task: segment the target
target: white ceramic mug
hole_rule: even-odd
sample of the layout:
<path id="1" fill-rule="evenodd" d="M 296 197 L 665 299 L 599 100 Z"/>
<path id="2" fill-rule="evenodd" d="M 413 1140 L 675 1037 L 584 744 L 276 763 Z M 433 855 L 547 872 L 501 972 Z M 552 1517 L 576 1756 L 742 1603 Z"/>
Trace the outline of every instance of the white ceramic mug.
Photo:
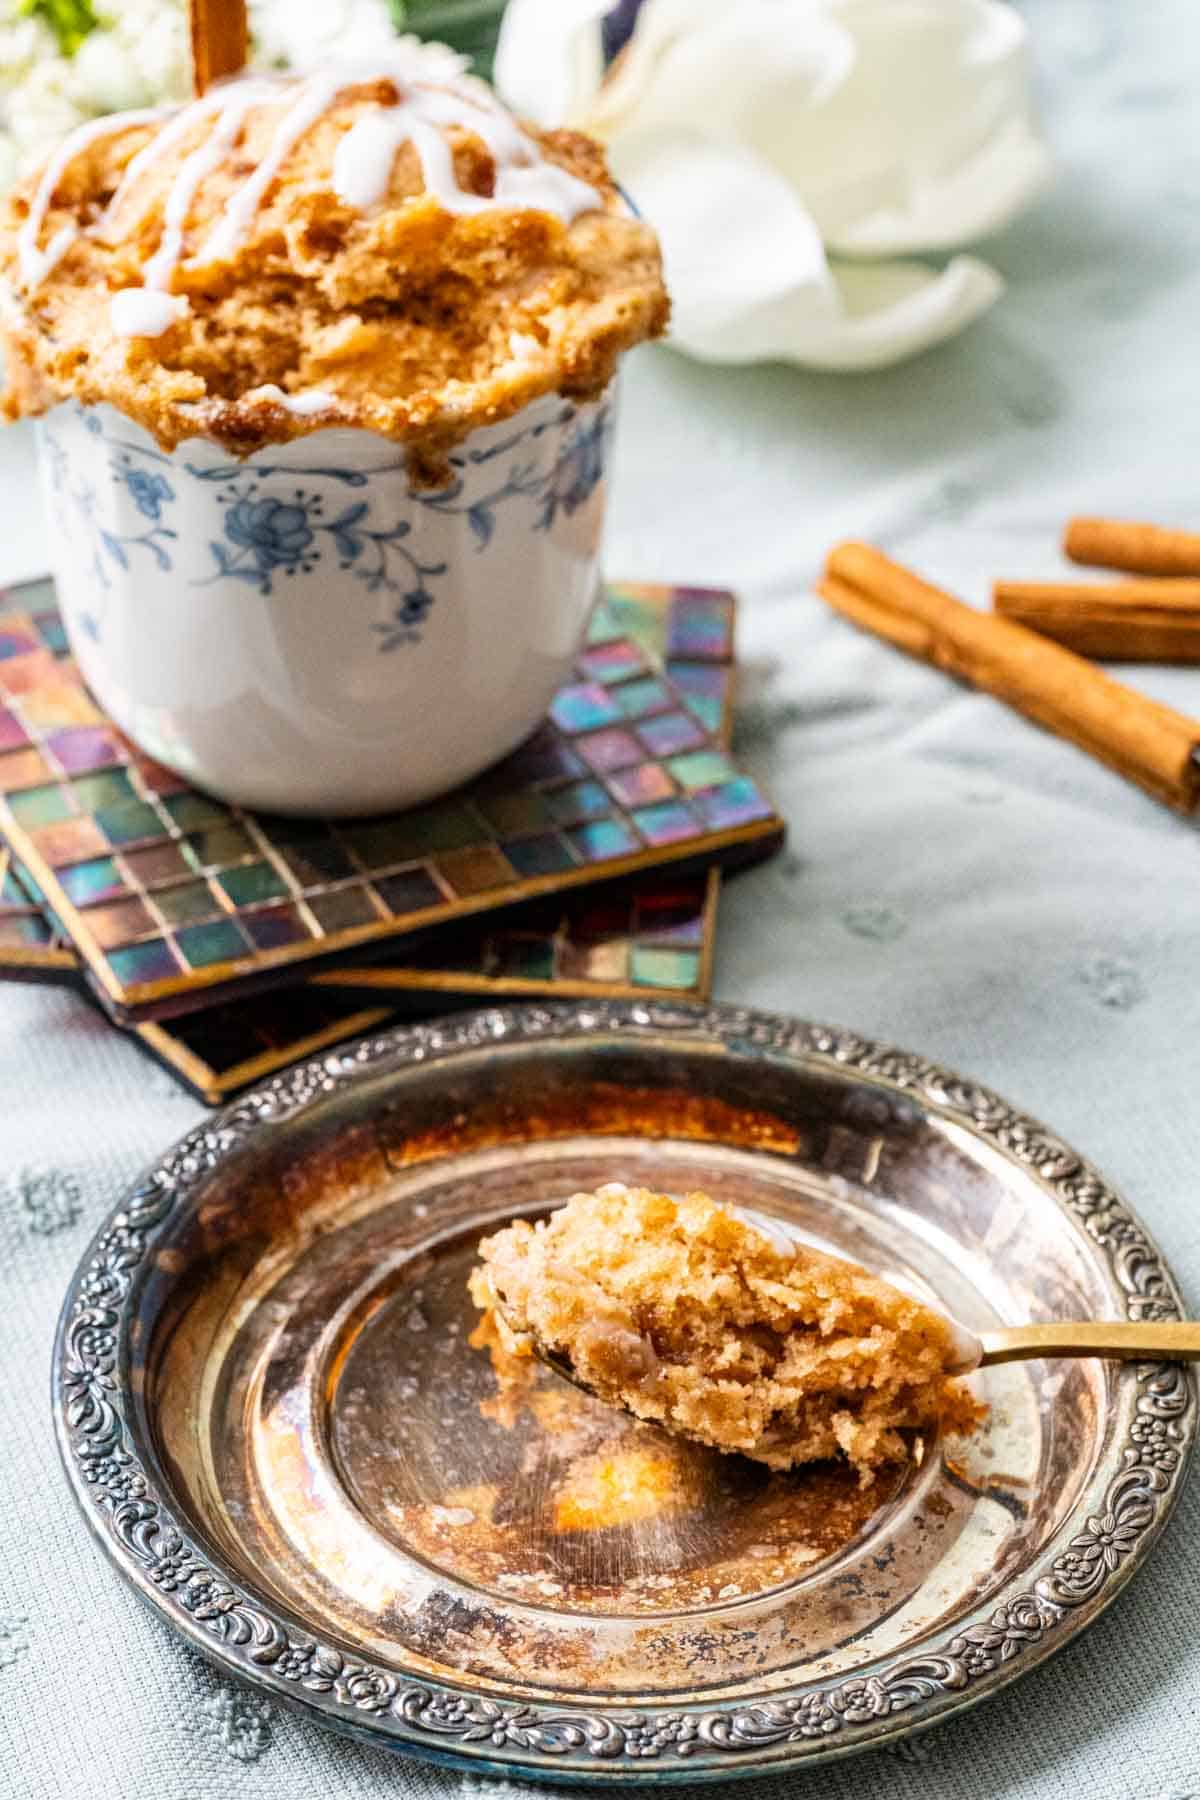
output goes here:
<path id="1" fill-rule="evenodd" d="M 436 494 L 412 490 L 402 448 L 363 430 L 325 430 L 237 461 L 209 440 L 192 440 L 166 455 L 146 432 L 110 406 L 61 405 L 41 423 L 43 479 L 54 528 L 54 573 L 71 646 L 90 688 L 123 731 L 148 754 L 224 800 L 282 813 L 365 814 L 417 804 L 462 783 L 513 749 L 535 728 L 574 663 L 596 590 L 612 400 L 577 406 L 551 395 L 504 423 L 478 431 L 452 454 L 454 481 Z"/>

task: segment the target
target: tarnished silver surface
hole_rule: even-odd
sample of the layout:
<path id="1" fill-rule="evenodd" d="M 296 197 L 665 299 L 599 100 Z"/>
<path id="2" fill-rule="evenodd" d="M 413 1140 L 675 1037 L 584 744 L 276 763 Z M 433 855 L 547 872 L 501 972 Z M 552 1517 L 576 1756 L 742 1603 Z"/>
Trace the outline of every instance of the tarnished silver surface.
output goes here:
<path id="1" fill-rule="evenodd" d="M 786 1218 L 804 1235 L 935 1298 L 973 1330 L 1043 1318 L 1177 1317 L 1176 1295 L 1153 1243 L 1102 1178 L 1063 1143 L 979 1086 L 850 1034 L 744 1010 L 617 1004 L 491 1010 L 362 1042 L 281 1075 L 197 1129 L 148 1173 L 91 1245 L 65 1301 L 55 1353 L 55 1409 L 66 1469 L 87 1519 L 124 1576 L 192 1641 L 231 1671 L 375 1743 L 471 1766 L 593 1782 L 726 1779 L 871 1747 L 932 1723 L 1034 1665 L 1098 1614 L 1146 1553 L 1171 1508 L 1195 1430 L 1194 1378 L 1175 1365 L 1015 1364 L 974 1377 L 991 1413 L 971 1439 L 927 1442 L 911 1467 L 864 1491 L 838 1469 L 779 1475 L 678 1441 L 603 1408 L 543 1370 L 520 1409 L 499 1406 L 489 1361 L 465 1342 L 476 1319 L 463 1286 L 479 1234 L 515 1213 L 542 1211 L 576 1188 L 618 1178 L 709 1192 Z"/>

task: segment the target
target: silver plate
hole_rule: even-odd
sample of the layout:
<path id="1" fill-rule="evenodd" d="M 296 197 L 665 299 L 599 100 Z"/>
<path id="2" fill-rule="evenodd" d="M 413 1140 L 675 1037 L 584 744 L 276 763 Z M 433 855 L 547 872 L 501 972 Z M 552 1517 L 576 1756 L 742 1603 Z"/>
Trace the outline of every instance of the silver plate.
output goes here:
<path id="1" fill-rule="evenodd" d="M 1177 1295 L 1153 1242 L 1099 1174 L 1057 1138 L 973 1082 L 856 1036 L 766 1014 L 616 1003 L 490 1010 L 361 1042 L 277 1077 L 192 1132 L 129 1195 L 90 1247 L 66 1298 L 55 1349 L 54 1404 L 65 1467 L 87 1520 L 124 1577 L 174 1626 L 229 1671 L 375 1744 L 474 1768 L 597 1783 L 728 1779 L 845 1755 L 929 1726 L 1031 1668 L 1095 1618 L 1145 1556 L 1172 1508 L 1195 1431 L 1194 1379 L 1177 1365 L 1015 1364 L 977 1377 L 990 1416 L 969 1440 L 924 1442 L 911 1466 L 864 1492 L 838 1468 L 780 1476 L 685 1445 L 597 1406 L 546 1372 L 519 1413 L 498 1408 L 489 1362 L 465 1342 L 474 1319 L 463 1282 L 481 1231 L 607 1178 L 695 1188 L 786 1216 L 807 1235 L 937 1297 L 969 1326 L 1060 1317 L 1178 1317 Z"/>

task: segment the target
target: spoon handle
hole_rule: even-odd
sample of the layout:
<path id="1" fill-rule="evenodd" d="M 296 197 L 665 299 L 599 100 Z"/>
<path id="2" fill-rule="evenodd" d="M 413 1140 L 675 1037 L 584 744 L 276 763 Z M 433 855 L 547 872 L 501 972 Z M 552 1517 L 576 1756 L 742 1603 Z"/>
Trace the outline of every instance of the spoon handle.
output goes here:
<path id="1" fill-rule="evenodd" d="M 1200 1360 L 1200 1321 L 1140 1322 L 1097 1321 L 1093 1322 L 1055 1321 L 980 1333 L 982 1366 L 1032 1358 L 1059 1356 L 1073 1357 L 1096 1356 L 1120 1360 Z"/>

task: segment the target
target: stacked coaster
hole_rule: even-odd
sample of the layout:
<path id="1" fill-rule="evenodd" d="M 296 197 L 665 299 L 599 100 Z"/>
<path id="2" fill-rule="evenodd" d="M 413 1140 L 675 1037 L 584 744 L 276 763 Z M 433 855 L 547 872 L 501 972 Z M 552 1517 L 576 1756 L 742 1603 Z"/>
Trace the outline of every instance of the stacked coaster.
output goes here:
<path id="1" fill-rule="evenodd" d="M 49 583 L 35 583 L 0 596 L 0 976 L 83 981 L 95 1000 L 211 1102 L 297 1057 L 376 1025 L 393 1010 L 428 1011 L 487 995 L 669 996 L 699 1003 L 709 996 L 720 868 L 767 855 L 781 842 L 783 825 L 757 787 L 729 760 L 735 598 L 723 590 L 616 584 L 604 590 L 573 682 L 559 692 L 542 729 L 508 762 L 435 805 L 367 821 L 288 821 L 221 805 L 139 754 L 99 711 L 70 660 Z"/>

